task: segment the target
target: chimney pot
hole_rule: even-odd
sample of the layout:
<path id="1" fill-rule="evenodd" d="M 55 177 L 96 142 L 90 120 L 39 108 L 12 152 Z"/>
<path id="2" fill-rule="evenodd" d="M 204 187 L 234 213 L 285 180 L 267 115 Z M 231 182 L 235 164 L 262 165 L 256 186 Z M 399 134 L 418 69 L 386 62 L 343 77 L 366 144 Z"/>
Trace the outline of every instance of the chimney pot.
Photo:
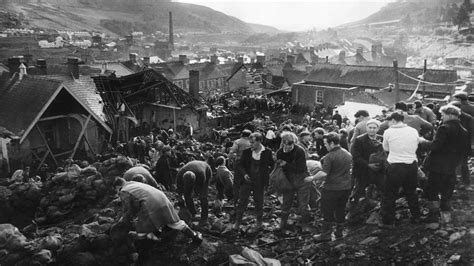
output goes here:
<path id="1" fill-rule="evenodd" d="M 200 84 L 199 77 L 199 71 L 195 70 L 190 70 L 189 73 L 189 92 L 191 96 L 197 99 L 199 99 L 199 82 Z"/>
<path id="2" fill-rule="evenodd" d="M 210 59 L 211 63 L 218 64 L 218 56 L 216 55 L 211 55 Z"/>
<path id="3" fill-rule="evenodd" d="M 76 57 L 69 57 L 68 60 L 68 68 L 70 73 L 74 79 L 79 79 L 79 59 Z"/>
<path id="4" fill-rule="evenodd" d="M 185 55 L 179 55 L 179 62 L 181 62 L 183 64 L 187 64 L 187 56 Z"/>
<path id="5" fill-rule="evenodd" d="M 19 67 L 19 80 L 22 80 L 25 75 L 27 75 L 27 71 L 26 67 L 22 62 Z"/>
<path id="6" fill-rule="evenodd" d="M 37 69 L 39 70 L 39 74 L 42 75 L 47 75 L 47 64 L 45 59 L 37 59 L 36 64 Z"/>
<path id="7" fill-rule="evenodd" d="M 136 53 L 130 53 L 129 55 L 129 59 L 132 63 L 136 63 L 137 61 L 138 54 Z"/>

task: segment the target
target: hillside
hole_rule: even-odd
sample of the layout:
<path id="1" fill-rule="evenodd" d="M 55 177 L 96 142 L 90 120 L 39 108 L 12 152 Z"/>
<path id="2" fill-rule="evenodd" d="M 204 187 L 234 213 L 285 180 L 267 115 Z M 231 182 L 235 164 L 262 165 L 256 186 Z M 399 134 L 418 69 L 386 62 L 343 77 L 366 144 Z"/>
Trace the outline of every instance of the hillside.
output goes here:
<path id="1" fill-rule="evenodd" d="M 167 0 L 49 0 L 0 0 L 0 9 L 12 12 L 22 13 L 25 20 L 23 24 L 33 27 L 52 29 L 93 30 L 122 35 L 134 30 L 149 32 L 159 31 L 168 32 L 168 11 L 173 12 L 174 27 L 175 33 L 203 32 L 210 33 L 221 33 L 225 32 L 240 33 L 254 33 L 264 31 L 274 32 L 279 30 L 268 26 L 248 24 L 236 18 L 203 6 L 184 3 L 175 3 Z"/>
<path id="2" fill-rule="evenodd" d="M 387 21 L 400 19 L 401 21 L 408 16 L 413 23 L 433 23 L 443 18 L 446 14 L 446 6 L 454 3 L 459 4 L 463 2 L 462 0 L 399 0 L 393 3 L 389 3 L 377 12 L 361 20 L 341 25 L 339 27 L 345 27 L 363 24 L 367 24 Z"/>

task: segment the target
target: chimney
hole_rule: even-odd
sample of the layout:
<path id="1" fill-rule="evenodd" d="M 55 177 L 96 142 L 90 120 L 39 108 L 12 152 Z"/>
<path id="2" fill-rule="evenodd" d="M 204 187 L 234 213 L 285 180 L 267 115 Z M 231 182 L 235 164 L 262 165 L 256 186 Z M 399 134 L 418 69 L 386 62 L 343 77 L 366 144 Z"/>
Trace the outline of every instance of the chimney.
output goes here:
<path id="1" fill-rule="evenodd" d="M 341 52 L 340 50 L 339 57 L 339 61 L 341 62 L 345 62 L 346 53 L 343 49 Z"/>
<path id="2" fill-rule="evenodd" d="M 280 52 L 280 57 L 279 58 L 283 60 L 287 59 L 286 58 L 286 53 L 282 52 Z"/>
<path id="3" fill-rule="evenodd" d="M 313 54 L 314 54 L 315 50 L 316 49 L 312 46 L 311 48 L 310 46 L 310 53 Z"/>
<path id="4" fill-rule="evenodd" d="M 31 54 L 25 54 L 27 55 L 23 55 L 24 59 L 24 64 L 25 62 L 27 66 L 28 65 L 33 61 L 33 55 Z"/>
<path id="5" fill-rule="evenodd" d="M 147 66 L 151 65 L 150 64 L 150 57 L 143 57 L 143 63 Z"/>
<path id="6" fill-rule="evenodd" d="M 27 75 L 26 67 L 22 62 L 19 67 L 19 80 L 22 80 L 25 75 Z"/>
<path id="7" fill-rule="evenodd" d="M 250 58 L 250 62 L 251 64 L 255 63 L 256 59 L 254 58 Z"/>
<path id="8" fill-rule="evenodd" d="M 356 51 L 357 54 L 362 55 L 363 55 L 363 47 L 358 47 Z"/>
<path id="9" fill-rule="evenodd" d="M 215 55 L 211 55 L 210 58 L 211 63 L 218 64 L 218 56 L 214 54 Z"/>
<path id="10" fill-rule="evenodd" d="M 199 82 L 200 84 L 199 77 L 199 71 L 195 70 L 190 70 L 189 73 L 189 92 L 191 96 L 197 99 L 199 99 Z"/>
<path id="11" fill-rule="evenodd" d="M 244 61 L 244 57 L 240 56 L 237 58 L 238 63 L 242 63 L 243 65 Z"/>
<path id="12" fill-rule="evenodd" d="M 76 57 L 69 57 L 67 62 L 68 66 L 69 73 L 71 74 L 74 79 L 79 79 L 79 59 Z"/>
<path id="13" fill-rule="evenodd" d="M 312 62 L 311 62 L 313 65 L 319 62 L 319 56 L 315 54 L 312 54 L 311 57 Z"/>
<path id="14" fill-rule="evenodd" d="M 187 56 L 185 55 L 179 55 L 179 63 L 180 61 L 183 65 L 186 64 L 187 64 Z"/>
<path id="15" fill-rule="evenodd" d="M 291 65 L 295 64 L 295 59 L 296 59 L 294 55 L 287 55 L 286 58 L 288 63 L 293 64 Z"/>
<path id="16" fill-rule="evenodd" d="M 132 63 L 136 63 L 137 61 L 138 54 L 136 53 L 130 53 L 129 55 L 129 59 Z"/>
<path id="17" fill-rule="evenodd" d="M 47 75 L 47 67 L 46 60 L 44 59 L 37 59 L 36 64 L 36 66 L 38 70 L 38 74 L 41 75 Z"/>
<path id="18" fill-rule="evenodd" d="M 256 59 L 257 61 L 257 63 L 259 63 L 263 66 L 265 65 L 266 57 L 265 55 L 257 55 Z"/>
<path id="19" fill-rule="evenodd" d="M 13 76 L 14 73 L 18 71 L 20 64 L 21 66 L 22 60 L 23 58 L 19 56 L 13 56 L 15 57 L 8 58 L 8 66 L 10 74 L 10 76 Z"/>
<path id="20" fill-rule="evenodd" d="M 305 68 L 306 72 L 309 73 L 310 73 L 313 67 L 312 65 L 306 65 Z"/>
<path id="21" fill-rule="evenodd" d="M 173 33 L 174 35 L 173 29 L 172 12 L 169 12 L 169 45 L 171 50 L 174 50 L 174 38 Z"/>
<path id="22" fill-rule="evenodd" d="M 329 56 L 326 56 L 326 58 L 325 63 L 329 63 Z"/>

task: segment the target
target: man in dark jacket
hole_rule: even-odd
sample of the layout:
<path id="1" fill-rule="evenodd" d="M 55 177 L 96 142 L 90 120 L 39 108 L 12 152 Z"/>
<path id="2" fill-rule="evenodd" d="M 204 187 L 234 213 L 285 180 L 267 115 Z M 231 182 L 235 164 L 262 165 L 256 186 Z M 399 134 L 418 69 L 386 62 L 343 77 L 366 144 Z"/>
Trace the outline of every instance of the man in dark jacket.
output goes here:
<path id="1" fill-rule="evenodd" d="M 472 152 L 472 145 L 474 142 L 474 119 L 472 116 L 465 112 L 461 110 L 461 114 L 459 118 L 461 125 L 467 130 L 469 137 L 469 146 Z M 468 164 L 468 157 L 465 157 L 461 162 L 460 166 L 461 178 L 463 185 L 459 188 L 465 188 L 470 185 L 470 170 Z M 455 101 L 455 102 L 450 103 L 459 108 L 462 106 L 461 102 Z"/>
<path id="2" fill-rule="evenodd" d="M 293 187 L 283 193 L 283 202 L 281 208 L 281 218 L 280 229 L 284 229 L 287 225 L 287 222 L 294 199 L 296 193 L 298 200 L 298 207 L 301 217 L 301 222 L 303 226 L 303 229 L 307 228 L 307 224 L 309 220 L 308 206 L 311 192 L 311 182 L 305 182 L 304 178 L 309 175 L 307 168 L 304 149 L 297 145 L 298 138 L 293 132 L 285 132 L 281 134 L 282 142 L 282 147 L 277 152 L 276 156 L 278 165 L 281 166 L 286 177 Z"/>
<path id="3" fill-rule="evenodd" d="M 242 158 L 242 165 L 244 173 L 244 177 L 240 188 L 239 199 L 236 215 L 236 223 L 234 228 L 239 228 L 244 212 L 249 202 L 250 194 L 253 194 L 257 221 L 256 228 L 262 228 L 264 195 L 264 189 L 268 186 L 269 180 L 269 175 L 274 165 L 274 163 L 271 150 L 262 145 L 263 135 L 257 131 L 251 134 L 249 139 L 251 147 L 243 151 Z"/>
<path id="4" fill-rule="evenodd" d="M 467 131 L 461 125 L 459 119 L 461 111 L 458 107 L 451 105 L 445 105 L 440 110 L 442 117 L 442 124 L 438 129 L 434 138 L 430 146 L 430 152 L 425 162 L 425 167 L 429 172 L 427 184 L 425 191 L 427 197 L 430 202 L 429 207 L 431 215 L 429 216 L 430 220 L 437 220 L 439 206 L 442 212 L 451 212 L 450 202 L 456 182 L 456 177 L 455 170 L 459 163 L 468 156 L 470 151 L 469 142 L 469 137 Z M 437 197 L 440 193 L 441 198 Z"/>
<path id="5" fill-rule="evenodd" d="M 355 182 L 355 186 L 351 196 L 351 203 L 357 204 L 359 200 L 365 193 L 366 188 L 370 183 L 376 184 L 378 189 L 382 190 L 383 176 L 379 178 L 373 178 L 375 172 L 381 170 L 382 165 L 370 164 L 369 159 L 370 155 L 378 151 L 382 148 L 382 136 L 377 134 L 381 123 L 375 119 L 370 119 L 366 124 L 367 132 L 356 138 L 351 146 L 351 152 L 353 159 L 352 175 Z"/>
<path id="6" fill-rule="evenodd" d="M 212 177 L 212 171 L 210 166 L 206 162 L 202 161 L 195 160 L 189 162 L 180 169 L 177 174 L 177 188 L 180 195 L 184 194 L 185 204 L 187 208 L 193 216 L 197 213 L 194 204 L 192 194 L 198 195 L 201 203 L 201 216 L 200 225 L 203 226 L 207 225 L 208 213 L 208 189 L 210 181 Z"/>

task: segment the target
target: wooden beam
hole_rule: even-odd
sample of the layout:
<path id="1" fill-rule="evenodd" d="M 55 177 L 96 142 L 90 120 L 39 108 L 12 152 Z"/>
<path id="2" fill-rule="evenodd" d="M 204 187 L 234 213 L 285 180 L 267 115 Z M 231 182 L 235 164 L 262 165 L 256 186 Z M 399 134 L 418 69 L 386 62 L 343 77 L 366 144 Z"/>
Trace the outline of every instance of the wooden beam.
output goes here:
<path id="1" fill-rule="evenodd" d="M 95 157 L 95 152 L 89 141 L 86 134 L 85 136 L 84 134 L 84 139 L 90 149 L 91 153 L 92 151 L 93 157 Z"/>
<path id="2" fill-rule="evenodd" d="M 36 171 L 40 171 L 39 170 L 41 166 L 45 161 L 47 157 L 50 153 L 49 151 L 46 151 L 45 155 L 44 155 L 39 164 L 36 170 Z M 54 160 L 54 156 L 52 156 L 53 158 Z"/>
<path id="3" fill-rule="evenodd" d="M 54 154 L 53 157 L 58 157 L 72 152 L 72 150 L 68 150 L 70 151 L 61 152 L 63 153 Z"/>
<path id="4" fill-rule="evenodd" d="M 53 154 L 53 153 L 50 147 L 49 146 L 47 141 L 37 123 L 35 126 L 37 129 L 40 135 L 40 136 L 45 144 L 46 147 L 48 151 L 52 156 Z M 52 157 L 53 159 L 55 164 L 58 165 L 58 164 L 55 158 L 54 157 L 53 155 Z"/>
<path id="5" fill-rule="evenodd" d="M 86 121 L 83 126 L 81 131 L 76 142 L 71 155 L 70 158 L 73 159 L 78 147 L 79 147 L 81 140 L 84 134 L 88 124 L 90 120 L 92 115 L 90 113 L 89 115 L 86 120 Z"/>

